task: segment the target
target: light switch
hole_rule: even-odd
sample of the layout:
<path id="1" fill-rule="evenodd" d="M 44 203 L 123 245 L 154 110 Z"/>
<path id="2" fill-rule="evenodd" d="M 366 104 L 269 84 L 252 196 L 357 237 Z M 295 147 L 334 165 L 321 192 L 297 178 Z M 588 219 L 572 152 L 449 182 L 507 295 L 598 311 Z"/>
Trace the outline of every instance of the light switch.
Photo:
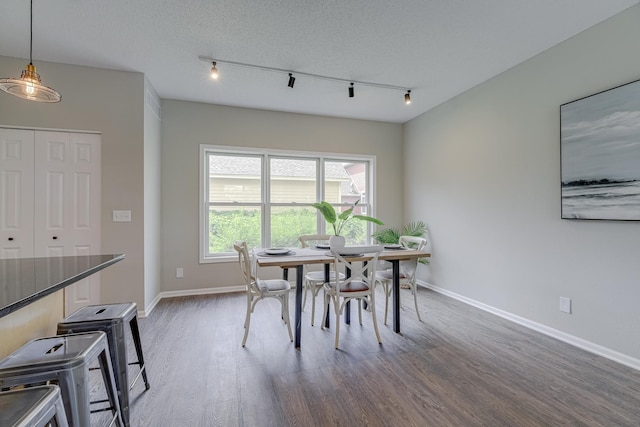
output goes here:
<path id="1" fill-rule="evenodd" d="M 114 210 L 113 213 L 113 222 L 131 222 L 131 211 L 129 210 Z"/>

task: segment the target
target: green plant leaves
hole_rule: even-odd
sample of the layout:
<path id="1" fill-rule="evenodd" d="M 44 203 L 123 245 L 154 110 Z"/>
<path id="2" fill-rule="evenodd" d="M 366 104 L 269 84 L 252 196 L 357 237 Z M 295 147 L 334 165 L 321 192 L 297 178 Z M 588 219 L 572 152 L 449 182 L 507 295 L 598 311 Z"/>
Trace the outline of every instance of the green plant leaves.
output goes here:
<path id="1" fill-rule="evenodd" d="M 335 210 L 332 205 L 325 201 L 321 201 L 320 203 L 315 203 L 311 205 L 320 211 L 326 221 L 331 224 L 335 224 L 336 220 L 336 214 Z"/>
<path id="2" fill-rule="evenodd" d="M 375 218 L 369 216 L 361 215 L 353 215 L 353 218 L 357 218 L 358 219 L 367 221 L 372 222 L 378 225 L 383 225 L 385 224 L 381 221 Z"/>
<path id="3" fill-rule="evenodd" d="M 414 221 L 402 227 L 402 231 L 398 228 L 391 227 L 386 229 L 380 230 L 372 234 L 372 236 L 379 244 L 397 244 L 401 235 L 415 236 L 419 237 L 423 236 L 426 231 L 426 224 L 422 221 Z"/>
<path id="4" fill-rule="evenodd" d="M 348 209 L 337 215 L 333 206 L 329 203 L 325 201 L 320 201 L 322 202 L 311 204 L 314 208 L 318 209 L 323 216 L 326 222 L 332 225 L 335 235 L 341 235 L 344 226 L 353 218 L 360 220 L 372 222 L 378 225 L 384 225 L 383 222 L 373 217 L 364 215 L 353 215 L 354 209 L 360 201 L 358 200 Z"/>

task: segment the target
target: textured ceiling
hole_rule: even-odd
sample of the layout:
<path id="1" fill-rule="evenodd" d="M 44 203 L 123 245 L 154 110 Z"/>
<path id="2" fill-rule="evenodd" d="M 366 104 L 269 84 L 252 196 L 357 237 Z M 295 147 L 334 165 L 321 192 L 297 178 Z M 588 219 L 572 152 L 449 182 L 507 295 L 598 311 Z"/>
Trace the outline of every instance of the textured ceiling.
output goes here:
<path id="1" fill-rule="evenodd" d="M 34 0 L 34 62 L 47 61 L 140 72 L 144 73 L 162 98 L 313 114 L 403 123 L 466 90 L 639 2 L 634 0 L 252 0 Z M 220 64 L 220 81 L 214 82 L 207 77 L 211 64 L 199 60 L 200 55 L 288 70 L 411 88 L 413 104 L 404 105 L 402 91 L 356 86 L 354 98 L 348 98 L 347 84 L 307 78 L 299 75 L 293 89 L 287 87 L 287 75 Z M 29 4 L 28 0 L 0 0 L 0 55 L 28 59 Z M 44 75 L 44 84 L 55 87 Z"/>

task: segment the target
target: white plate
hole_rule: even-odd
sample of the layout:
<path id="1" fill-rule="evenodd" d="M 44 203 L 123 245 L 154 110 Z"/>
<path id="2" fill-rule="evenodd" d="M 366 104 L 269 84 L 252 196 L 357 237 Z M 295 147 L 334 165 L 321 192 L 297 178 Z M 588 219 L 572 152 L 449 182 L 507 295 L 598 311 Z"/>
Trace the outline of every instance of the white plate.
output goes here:
<path id="1" fill-rule="evenodd" d="M 266 250 L 265 248 L 265 253 L 269 255 L 281 255 L 286 254 L 290 252 L 290 249 L 286 248 L 267 248 Z"/>
<path id="2" fill-rule="evenodd" d="M 384 245 L 384 248 L 387 249 L 402 249 L 402 245 L 398 244 L 387 244 L 389 245 Z"/>
<path id="3" fill-rule="evenodd" d="M 330 245 L 326 244 L 318 244 L 314 246 L 318 249 L 330 249 Z"/>

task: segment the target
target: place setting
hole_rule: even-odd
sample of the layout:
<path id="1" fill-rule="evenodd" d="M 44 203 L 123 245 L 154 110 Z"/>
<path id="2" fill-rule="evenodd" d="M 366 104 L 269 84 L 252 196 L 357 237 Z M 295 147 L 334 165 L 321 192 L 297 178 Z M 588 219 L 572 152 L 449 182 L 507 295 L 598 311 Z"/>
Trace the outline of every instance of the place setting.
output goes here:
<path id="1" fill-rule="evenodd" d="M 256 254 L 259 256 L 283 256 L 294 255 L 295 253 L 294 251 L 289 248 L 281 247 L 274 247 L 270 248 L 266 248 Z"/>

